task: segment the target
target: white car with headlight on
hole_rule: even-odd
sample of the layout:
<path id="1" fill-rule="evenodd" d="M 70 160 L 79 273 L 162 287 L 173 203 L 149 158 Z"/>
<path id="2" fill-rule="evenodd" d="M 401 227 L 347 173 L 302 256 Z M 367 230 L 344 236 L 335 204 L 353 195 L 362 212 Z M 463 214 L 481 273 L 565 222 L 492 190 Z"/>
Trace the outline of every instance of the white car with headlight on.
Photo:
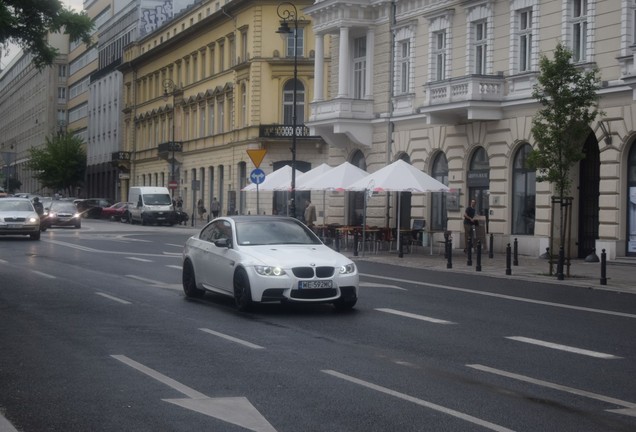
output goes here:
<path id="1" fill-rule="evenodd" d="M 253 302 L 267 303 L 274 302 L 331 303 L 338 309 L 352 309 L 358 300 L 359 278 L 356 266 L 350 259 L 326 246 L 309 228 L 294 218 L 279 216 L 230 216 L 215 219 L 202 228 L 200 232 L 187 240 L 183 252 L 182 282 L 185 296 L 199 298 L 209 291 L 233 297 L 239 310 L 248 310 Z"/>
<path id="2" fill-rule="evenodd" d="M 35 209 L 32 202 L 26 198 L 4 197 L 0 199 L 0 235 L 29 235 L 32 240 L 39 240 L 41 235 L 40 232 L 40 218 Z"/>

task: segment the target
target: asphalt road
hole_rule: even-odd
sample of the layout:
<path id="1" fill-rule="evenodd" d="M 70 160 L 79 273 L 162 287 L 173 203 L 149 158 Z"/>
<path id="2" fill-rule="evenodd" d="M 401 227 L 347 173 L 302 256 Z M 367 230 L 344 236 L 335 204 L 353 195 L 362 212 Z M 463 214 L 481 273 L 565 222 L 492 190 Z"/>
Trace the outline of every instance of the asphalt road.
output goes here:
<path id="1" fill-rule="evenodd" d="M 268 304 L 246 315 L 235 310 L 232 301 L 212 294 L 199 301 L 186 300 L 180 288 L 180 250 L 191 230 L 162 227 L 139 227 L 104 221 L 85 221 L 82 229 L 52 229 L 45 232 L 40 242 L 0 237 L 0 431 L 276 431 L 280 432 L 463 431 L 635 431 L 636 423 L 636 295 L 465 274 L 453 274 L 360 261 L 361 297 L 355 311 L 339 314 L 329 305 L 294 307 Z"/>

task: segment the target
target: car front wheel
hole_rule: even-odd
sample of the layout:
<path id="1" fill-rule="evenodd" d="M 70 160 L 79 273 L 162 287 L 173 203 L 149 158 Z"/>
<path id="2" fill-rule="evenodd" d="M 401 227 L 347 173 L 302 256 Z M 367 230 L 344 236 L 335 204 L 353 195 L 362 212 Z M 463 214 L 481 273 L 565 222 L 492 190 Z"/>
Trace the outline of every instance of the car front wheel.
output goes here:
<path id="1" fill-rule="evenodd" d="M 252 306 L 252 301 L 250 284 L 248 276 L 244 269 L 238 269 L 235 274 L 234 279 L 234 294 L 235 302 L 236 306 L 239 311 L 245 312 L 250 310 Z"/>
<path id="2" fill-rule="evenodd" d="M 182 277 L 182 283 L 184 292 L 187 297 L 192 298 L 202 298 L 206 292 L 204 290 L 200 289 L 196 286 L 196 281 L 194 269 L 190 261 L 186 261 L 183 266 Z"/>
<path id="3" fill-rule="evenodd" d="M 341 299 L 336 300 L 333 304 L 336 310 L 342 311 L 349 310 L 353 309 L 353 308 L 357 302 L 357 298 L 352 298 L 354 299 L 349 298 L 345 299 L 339 298 Z"/>
<path id="4" fill-rule="evenodd" d="M 30 239 L 33 240 L 40 240 L 41 234 L 39 230 L 37 233 L 30 234 Z"/>

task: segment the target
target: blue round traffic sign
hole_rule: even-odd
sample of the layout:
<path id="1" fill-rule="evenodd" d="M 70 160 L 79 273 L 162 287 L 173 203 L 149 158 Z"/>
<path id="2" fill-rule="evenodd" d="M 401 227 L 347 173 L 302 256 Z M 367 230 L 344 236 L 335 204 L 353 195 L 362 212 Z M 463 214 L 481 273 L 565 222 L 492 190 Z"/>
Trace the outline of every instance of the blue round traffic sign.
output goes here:
<path id="1" fill-rule="evenodd" d="M 250 174 L 250 180 L 255 184 L 261 184 L 265 180 L 266 176 L 265 172 L 259 168 L 255 168 L 257 169 L 252 170 Z"/>

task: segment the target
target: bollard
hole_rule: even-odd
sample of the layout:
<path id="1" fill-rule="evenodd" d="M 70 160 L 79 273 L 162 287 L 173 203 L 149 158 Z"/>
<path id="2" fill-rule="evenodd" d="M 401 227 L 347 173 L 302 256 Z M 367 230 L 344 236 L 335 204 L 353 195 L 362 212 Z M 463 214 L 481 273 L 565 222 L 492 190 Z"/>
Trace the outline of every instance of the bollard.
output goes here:
<path id="1" fill-rule="evenodd" d="M 337 231 L 336 230 L 335 237 L 335 248 L 336 252 L 340 252 L 340 233 Z"/>
<path id="2" fill-rule="evenodd" d="M 481 242 L 479 239 L 477 242 L 477 248 L 476 255 L 477 253 L 476 262 L 476 271 L 480 272 L 482 268 L 481 267 L 481 261 L 482 247 Z"/>
<path id="3" fill-rule="evenodd" d="M 397 233 L 398 237 L 399 235 L 399 247 L 398 256 L 399 258 L 403 258 L 403 248 L 404 236 L 398 231 L 400 231 L 398 228 Z"/>
<path id="4" fill-rule="evenodd" d="M 358 231 L 356 230 L 354 230 L 353 235 L 353 254 L 354 256 L 358 256 L 358 242 L 359 240 L 358 235 Z"/>
<path id="5" fill-rule="evenodd" d="M 490 233 L 489 240 L 489 251 L 488 249 L 489 257 L 491 260 L 494 256 L 493 247 L 494 241 L 494 237 L 493 233 Z"/>
<path id="6" fill-rule="evenodd" d="M 468 238 L 468 246 L 466 251 L 467 257 L 467 264 L 468 266 L 472 266 L 472 250 L 473 246 L 472 241 L 472 236 Z"/>
<path id="7" fill-rule="evenodd" d="M 452 241 L 449 237 L 446 242 L 445 246 L 447 261 L 447 269 L 451 269 L 452 267 Z"/>
<path id="8" fill-rule="evenodd" d="M 603 285 L 607 285 L 606 264 L 606 250 L 602 248 L 601 261 L 601 275 L 600 284 Z"/>
<path id="9" fill-rule="evenodd" d="M 194 211 L 191 217 L 191 226 L 194 227 L 195 222 L 195 218 Z"/>
<path id="10" fill-rule="evenodd" d="M 563 272 L 564 266 L 564 250 L 563 246 L 560 246 L 559 251 L 559 253 L 557 265 L 557 279 L 560 280 L 564 280 L 564 276 Z"/>
<path id="11" fill-rule="evenodd" d="M 510 275 L 512 274 L 511 267 L 511 248 L 510 243 L 508 243 L 506 249 L 506 268 L 505 273 L 506 275 Z"/>
<path id="12" fill-rule="evenodd" d="M 513 264 L 514 266 L 518 266 L 519 265 L 518 256 L 518 239 L 516 238 L 514 239 L 513 248 Z"/>

